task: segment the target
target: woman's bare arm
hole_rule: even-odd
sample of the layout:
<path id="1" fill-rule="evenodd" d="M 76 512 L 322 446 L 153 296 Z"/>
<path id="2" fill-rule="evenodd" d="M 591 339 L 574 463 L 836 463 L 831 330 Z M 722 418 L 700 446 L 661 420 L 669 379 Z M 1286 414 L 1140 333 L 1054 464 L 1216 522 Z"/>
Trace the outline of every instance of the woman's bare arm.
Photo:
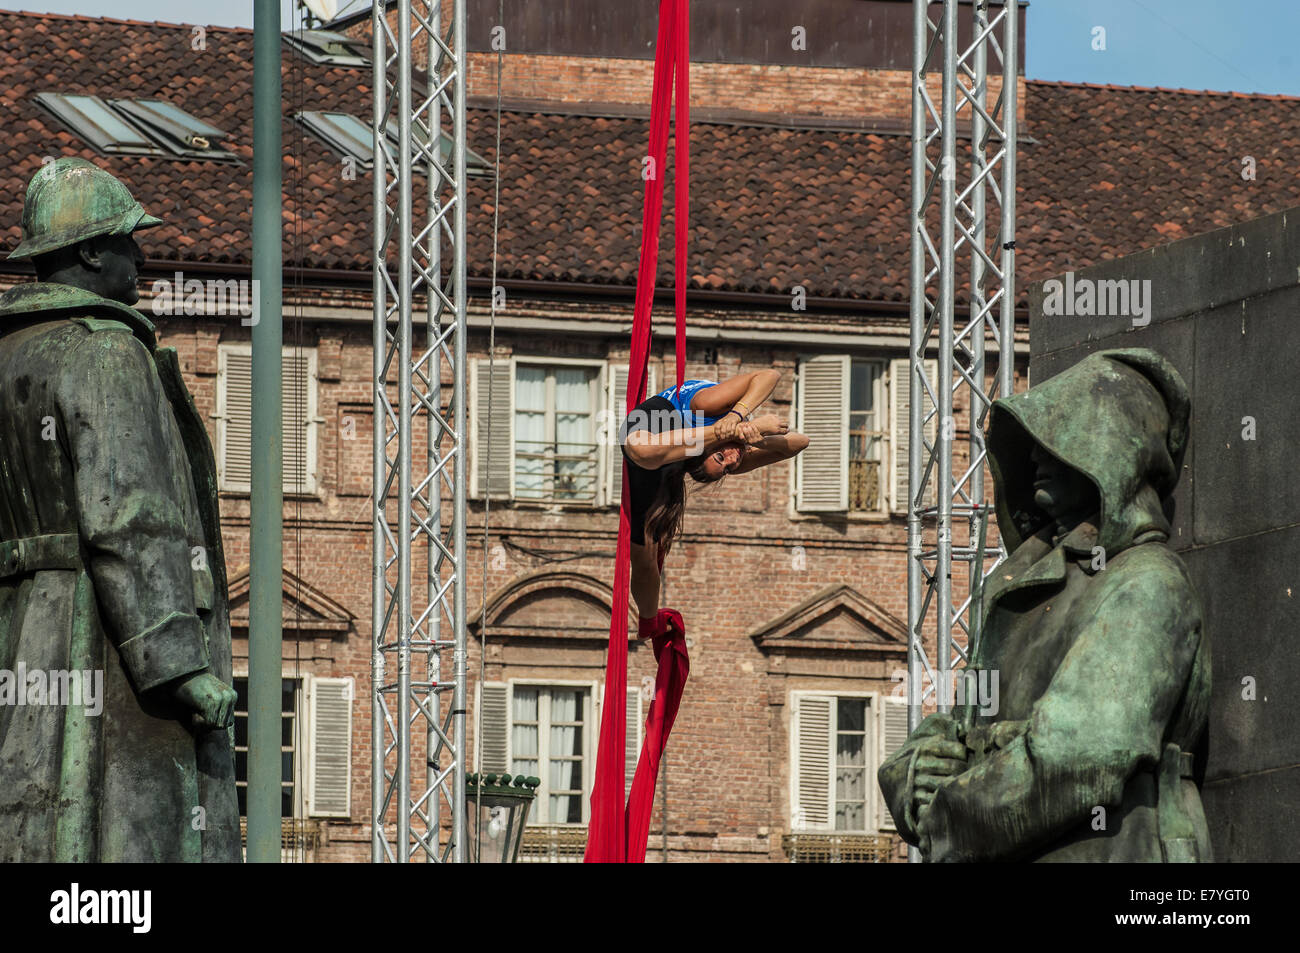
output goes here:
<path id="1" fill-rule="evenodd" d="M 691 409 L 707 416 L 721 416 L 734 408 L 748 416 L 756 412 L 757 408 L 770 397 L 781 376 L 774 368 L 735 376 L 714 386 L 696 392 L 691 401 Z"/>
<path id="2" fill-rule="evenodd" d="M 801 452 L 809 445 L 809 438 L 799 432 L 790 432 L 783 435 L 772 435 L 765 437 L 761 443 L 747 452 L 733 472 L 735 474 L 750 472 L 759 468 L 789 459 Z"/>
<path id="3" fill-rule="evenodd" d="M 657 434 L 642 430 L 634 431 L 627 435 L 624 445 L 628 456 L 633 462 L 644 469 L 652 470 L 702 454 L 705 448 L 716 439 L 713 425 L 688 429 L 669 431 Z"/>
<path id="4" fill-rule="evenodd" d="M 657 434 L 642 430 L 634 431 L 626 436 L 624 445 L 629 459 L 644 469 L 657 469 L 666 465 L 702 455 L 713 445 L 722 441 L 718 431 L 724 424 L 720 424 L 681 430 L 668 431 Z M 787 425 L 777 415 L 767 414 L 743 425 L 755 428 L 763 435 L 779 435 L 787 432 Z M 735 430 L 735 422 L 730 420 L 731 428 Z"/>

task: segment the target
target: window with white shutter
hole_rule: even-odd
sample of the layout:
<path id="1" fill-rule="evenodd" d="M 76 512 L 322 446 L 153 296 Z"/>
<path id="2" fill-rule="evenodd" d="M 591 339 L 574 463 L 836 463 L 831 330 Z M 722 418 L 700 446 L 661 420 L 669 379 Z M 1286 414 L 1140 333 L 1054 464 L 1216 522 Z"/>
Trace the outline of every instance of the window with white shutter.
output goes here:
<path id="1" fill-rule="evenodd" d="M 882 734 L 896 729 L 896 722 L 880 723 L 876 713 L 878 695 L 870 693 L 825 694 L 799 691 L 791 693 L 791 833 L 874 833 L 884 827 L 879 822 L 881 809 L 876 779 L 881 753 L 888 745 Z M 902 715 L 905 730 L 906 705 Z"/>
<path id="2" fill-rule="evenodd" d="M 481 769 L 483 773 L 508 774 L 509 700 L 509 686 L 502 683 L 484 683 L 479 688 L 480 711 L 479 722 L 481 753 Z"/>
<path id="3" fill-rule="evenodd" d="M 472 391 L 470 404 L 474 430 L 474 465 L 471 469 L 472 484 L 470 495 L 477 498 L 491 493 L 493 497 L 507 498 L 514 495 L 514 457 L 513 430 L 514 362 L 511 358 L 499 357 L 490 361 L 484 358 L 474 360 L 470 381 Z"/>
<path id="4" fill-rule="evenodd" d="M 626 707 L 625 781 L 625 799 L 631 789 L 640 755 L 643 726 L 642 704 L 643 700 L 638 686 L 630 684 L 627 686 Z"/>
<path id="5" fill-rule="evenodd" d="M 842 512 L 848 510 L 849 432 L 848 392 L 851 362 L 847 355 L 821 355 L 800 361 L 797 383 L 797 430 L 809 437 L 809 446 L 795 459 L 796 507 L 800 512 Z"/>
<path id="6" fill-rule="evenodd" d="M 303 776 L 304 752 L 310 746 L 305 743 L 302 715 L 303 680 L 295 678 L 282 678 L 281 693 L 281 818 L 292 818 L 302 815 L 303 790 L 297 780 Z M 232 680 L 232 687 L 237 695 L 233 715 L 235 784 L 240 817 L 247 816 L 248 752 L 248 675 L 235 675 Z"/>
<path id="7" fill-rule="evenodd" d="M 285 347 L 282 355 L 283 491 L 288 494 L 314 494 L 317 489 L 317 456 L 318 432 L 323 420 L 317 416 L 317 358 L 316 349 Z M 252 444 L 251 420 L 254 395 L 252 391 L 252 352 L 250 344 L 222 344 L 218 353 L 217 404 L 217 457 L 220 488 L 225 491 L 247 493 L 251 490 Z"/>
<path id="8" fill-rule="evenodd" d="M 604 487 L 606 504 L 617 508 L 621 502 L 624 457 L 618 439 L 619 430 L 625 417 L 629 369 L 627 365 L 610 364 L 606 377 L 608 384 L 602 434 L 602 439 L 607 445 Z M 647 366 L 647 397 L 656 394 L 654 366 Z"/>
<path id="9" fill-rule="evenodd" d="M 881 747 L 878 763 L 882 764 L 902 746 L 908 735 L 908 705 L 906 697 L 882 696 L 879 715 L 882 723 L 880 727 Z M 877 798 L 879 803 L 877 825 L 881 831 L 895 831 L 896 827 L 892 816 L 883 798 L 878 793 Z"/>
<path id="10" fill-rule="evenodd" d="M 792 782 L 791 803 L 793 810 L 792 831 L 829 831 L 834 808 L 831 781 L 833 751 L 833 697 L 797 694 L 792 701 L 793 732 L 792 745 Z"/>
<path id="11" fill-rule="evenodd" d="M 351 722 L 353 695 L 353 678 L 311 677 L 308 682 L 307 815 L 315 817 L 350 817 L 351 753 L 352 749 Z"/>
<path id="12" fill-rule="evenodd" d="M 890 384 L 891 449 L 893 478 L 892 507 L 895 512 L 906 513 L 908 508 L 910 413 L 910 359 L 890 360 Z M 925 362 L 925 372 L 933 390 L 937 385 L 937 361 L 928 358 Z M 937 498 L 936 489 L 937 473 L 932 471 L 926 496 L 926 505 L 932 505 Z M 937 432 L 937 421 L 933 415 L 925 427 L 926 439 L 932 446 Z M 927 396 L 922 404 L 929 412 L 931 402 Z"/>

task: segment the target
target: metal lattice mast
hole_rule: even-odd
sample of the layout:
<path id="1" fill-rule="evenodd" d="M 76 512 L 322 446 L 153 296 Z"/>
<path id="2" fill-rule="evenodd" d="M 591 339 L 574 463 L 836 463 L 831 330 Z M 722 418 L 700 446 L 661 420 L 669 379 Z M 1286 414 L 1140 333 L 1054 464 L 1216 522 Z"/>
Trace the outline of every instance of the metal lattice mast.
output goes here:
<path id="1" fill-rule="evenodd" d="M 1013 388 L 1015 165 L 1018 53 L 1018 3 L 1008 0 L 991 17 L 987 0 L 974 2 L 971 42 L 963 48 L 958 41 L 958 0 L 914 0 L 912 163 L 909 499 L 908 510 L 909 730 L 920 722 L 923 704 L 948 712 L 953 699 L 952 672 L 977 639 L 981 608 L 974 602 L 1001 551 L 987 537 L 991 501 L 985 503 L 985 426 L 992 401 Z M 957 457 L 955 406 L 962 396 L 969 415 L 968 453 Z M 968 161 L 958 154 L 958 121 L 969 122 L 971 149 Z M 990 106 L 988 85 L 990 60 L 1001 75 L 1001 90 Z M 986 369 L 985 338 L 994 340 L 999 355 L 995 374 Z M 969 279 L 969 307 L 957 312 L 958 287 L 964 275 Z M 937 72 L 942 82 L 938 107 L 925 80 Z M 965 564 L 962 590 L 953 593 L 953 563 Z M 937 374 L 932 381 L 926 372 L 927 357 L 936 362 Z M 928 651 L 927 635 L 933 635 L 934 656 Z"/>
<path id="2" fill-rule="evenodd" d="M 466 248 L 465 0 L 454 0 L 451 25 L 441 24 L 439 0 L 379 1 L 372 13 L 374 114 L 374 521 L 372 631 L 372 861 L 464 861 L 466 693 Z M 412 84 L 412 45 L 422 41 L 428 49 L 424 88 Z M 423 310 L 424 346 L 418 351 L 414 320 Z M 451 817 L 450 833 L 444 838 L 441 826 L 444 802 Z M 396 8 L 396 36 L 385 15 Z"/>

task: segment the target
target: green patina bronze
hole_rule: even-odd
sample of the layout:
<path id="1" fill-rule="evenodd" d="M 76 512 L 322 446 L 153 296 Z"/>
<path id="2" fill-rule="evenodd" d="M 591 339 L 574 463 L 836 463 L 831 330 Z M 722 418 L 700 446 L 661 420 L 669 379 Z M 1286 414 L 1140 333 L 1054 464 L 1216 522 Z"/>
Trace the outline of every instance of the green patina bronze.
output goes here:
<path id="1" fill-rule="evenodd" d="M 987 438 L 996 488 L 998 524 L 1010 556 L 985 584 L 983 632 L 969 668 L 998 675 L 996 704 L 968 704 L 926 718 L 878 772 L 881 788 L 902 836 L 931 861 L 1054 861 L 1209 862 L 1209 837 L 1194 770 L 1202 772 L 1210 685 L 1210 657 L 1199 602 L 1183 562 L 1168 545 L 1170 526 L 1164 510 L 1181 473 L 1190 409 L 1186 386 L 1169 362 L 1146 348 L 1098 352 L 1030 391 L 994 402 Z"/>
<path id="2" fill-rule="evenodd" d="M 114 177 L 81 159 L 59 159 L 36 174 L 27 192 L 23 243 L 15 254 L 35 255 L 47 279 L 16 287 L 0 297 L 0 670 L 102 672 L 102 712 L 66 704 L 0 704 L 0 861 L 239 861 L 240 839 L 231 739 L 231 648 L 214 456 L 201 418 L 183 380 L 174 348 L 158 348 L 152 324 L 133 308 L 139 251 L 130 230 L 155 224 Z"/>

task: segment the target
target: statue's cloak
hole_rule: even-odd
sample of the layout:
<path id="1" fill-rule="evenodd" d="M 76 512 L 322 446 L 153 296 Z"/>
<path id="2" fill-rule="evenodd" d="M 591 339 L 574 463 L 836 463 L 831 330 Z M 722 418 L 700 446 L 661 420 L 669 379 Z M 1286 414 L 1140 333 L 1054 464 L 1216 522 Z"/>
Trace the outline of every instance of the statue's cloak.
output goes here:
<path id="1" fill-rule="evenodd" d="M 1030 860 L 1151 862 L 1211 860 L 1208 832 L 1195 775 L 1203 775 L 1210 683 L 1210 654 L 1198 598 L 1181 558 L 1169 547 L 1170 524 L 1164 510 L 1181 472 L 1190 410 L 1186 387 L 1173 366 L 1150 350 L 1101 351 L 1026 392 L 995 401 L 987 438 L 1000 529 L 1009 556 L 989 579 L 984 594 L 984 625 L 970 668 L 998 673 L 996 712 L 970 705 L 927 718 L 879 771 L 880 785 L 902 836 L 934 861 Z M 1098 490 L 1100 510 L 1058 539 L 1053 520 L 1034 503 L 1035 443 L 1089 478 Z M 969 768 L 939 789 L 919 823 L 911 807 L 916 747 L 932 734 L 966 741 Z"/>
<path id="2" fill-rule="evenodd" d="M 83 704 L 0 704 L 0 861 L 239 861 L 240 835 L 230 731 L 194 729 L 190 712 L 171 700 L 165 683 L 207 667 L 226 684 L 231 682 L 231 643 L 213 451 L 197 409 L 183 382 L 175 349 L 157 347 L 153 326 L 134 309 L 83 290 L 55 283 L 30 283 L 0 295 L 0 672 L 35 671 L 102 672 L 102 712 L 95 714 Z"/>

